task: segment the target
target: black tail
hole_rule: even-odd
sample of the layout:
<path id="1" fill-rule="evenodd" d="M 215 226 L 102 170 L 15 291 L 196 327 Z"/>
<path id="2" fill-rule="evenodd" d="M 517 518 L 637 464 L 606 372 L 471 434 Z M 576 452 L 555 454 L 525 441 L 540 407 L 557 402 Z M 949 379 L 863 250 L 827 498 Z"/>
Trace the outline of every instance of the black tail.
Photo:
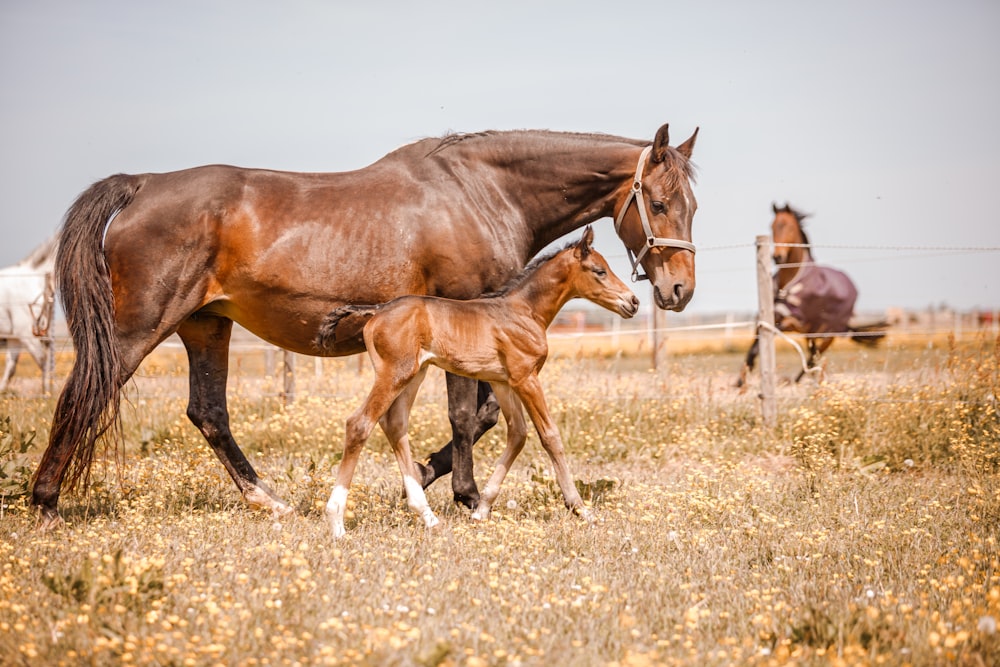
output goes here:
<path id="1" fill-rule="evenodd" d="M 853 342 L 864 345 L 868 347 L 874 347 L 878 345 L 881 340 L 885 338 L 887 334 L 888 322 L 882 321 L 877 322 L 853 325 L 848 326 L 850 338 Z"/>
<path id="2" fill-rule="evenodd" d="M 82 482 L 87 485 L 97 439 L 110 430 L 116 445 L 120 440 L 120 392 L 124 381 L 122 361 L 116 326 L 111 280 L 103 249 L 104 232 L 111 216 L 128 206 L 143 183 L 142 177 L 119 174 L 96 183 L 79 196 L 67 213 L 61 232 L 55 265 L 55 273 L 63 308 L 76 353 L 75 361 L 56 406 L 49 442 L 35 478 L 35 501 L 53 492 L 57 494 L 64 476 L 68 469 L 70 489 Z"/>
<path id="3" fill-rule="evenodd" d="M 364 326 L 382 306 L 376 305 L 347 305 L 338 308 L 327 314 L 322 323 L 315 339 L 315 344 L 319 351 L 331 351 L 340 343 L 346 340 L 361 337 Z"/>

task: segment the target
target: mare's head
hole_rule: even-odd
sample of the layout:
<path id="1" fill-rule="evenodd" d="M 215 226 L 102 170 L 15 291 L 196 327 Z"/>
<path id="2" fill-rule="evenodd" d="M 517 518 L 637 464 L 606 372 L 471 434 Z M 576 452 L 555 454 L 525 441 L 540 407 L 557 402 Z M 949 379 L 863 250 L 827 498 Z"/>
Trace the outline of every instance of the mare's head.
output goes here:
<path id="1" fill-rule="evenodd" d="M 635 182 L 630 183 L 630 191 L 616 217 L 618 233 L 651 282 L 656 307 L 680 312 L 692 298 L 695 286 L 694 246 L 692 242 L 692 221 L 697 209 L 697 202 L 693 192 L 694 168 L 690 160 L 698 131 L 676 148 L 669 146 L 668 125 L 664 124 L 658 131 L 651 147 L 642 153 L 637 167 Z"/>
<path id="2" fill-rule="evenodd" d="M 774 261 L 776 265 L 791 263 L 797 263 L 809 254 L 808 248 L 802 248 L 797 246 L 810 243 L 803 229 L 802 222 L 808 215 L 796 210 L 787 204 L 780 208 L 773 202 L 772 207 L 775 216 L 771 226 L 774 249 Z M 790 246 L 785 244 L 794 244 Z"/>
<path id="3" fill-rule="evenodd" d="M 565 251 L 572 255 L 572 268 L 570 275 L 571 289 L 577 295 L 620 315 L 624 318 L 630 318 L 636 314 L 639 306 L 639 300 L 625 283 L 612 272 L 605 258 L 591 246 L 594 236 L 593 230 L 589 225 L 585 230 L 582 239 Z"/>

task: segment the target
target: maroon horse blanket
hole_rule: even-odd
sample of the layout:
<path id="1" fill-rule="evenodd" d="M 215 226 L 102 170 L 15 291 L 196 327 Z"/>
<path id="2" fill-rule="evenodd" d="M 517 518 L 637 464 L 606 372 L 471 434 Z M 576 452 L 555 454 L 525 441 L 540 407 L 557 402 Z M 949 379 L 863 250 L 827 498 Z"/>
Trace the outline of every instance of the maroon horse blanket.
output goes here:
<path id="1" fill-rule="evenodd" d="M 775 278 L 775 320 L 779 328 L 787 328 L 781 325 L 788 318 L 794 318 L 801 326 L 802 333 L 844 332 L 848 330 L 848 323 L 852 316 L 857 294 L 856 287 L 846 274 L 833 268 L 810 263 L 802 265 L 793 279 L 782 289 L 777 288 L 777 274 Z"/>

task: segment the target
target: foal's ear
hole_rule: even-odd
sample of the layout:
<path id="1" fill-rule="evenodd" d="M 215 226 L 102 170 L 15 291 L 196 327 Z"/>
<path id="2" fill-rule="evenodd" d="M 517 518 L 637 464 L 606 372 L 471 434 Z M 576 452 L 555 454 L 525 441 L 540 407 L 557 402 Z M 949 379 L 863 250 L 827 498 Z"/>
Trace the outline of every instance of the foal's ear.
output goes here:
<path id="1" fill-rule="evenodd" d="M 665 158 L 669 145 L 669 124 L 665 124 L 660 127 L 655 136 L 651 153 L 651 159 L 653 163 L 661 163 Z"/>
<path id="2" fill-rule="evenodd" d="M 777 214 L 780 210 L 775 202 L 772 202 L 772 209 L 775 214 Z"/>
<path id="3" fill-rule="evenodd" d="M 582 237 L 577 246 L 581 259 L 586 258 L 590 253 L 594 237 L 592 226 L 588 225 L 585 229 Z"/>

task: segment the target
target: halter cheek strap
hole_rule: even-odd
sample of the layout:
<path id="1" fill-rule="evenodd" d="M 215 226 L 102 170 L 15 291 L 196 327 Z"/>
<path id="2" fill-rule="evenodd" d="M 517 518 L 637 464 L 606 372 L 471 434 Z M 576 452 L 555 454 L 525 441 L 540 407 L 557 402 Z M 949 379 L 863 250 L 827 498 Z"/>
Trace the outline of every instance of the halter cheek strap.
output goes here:
<path id="1" fill-rule="evenodd" d="M 648 280 L 648 275 L 639 275 L 640 261 L 652 247 L 671 247 L 686 250 L 695 253 L 695 245 L 691 242 L 679 239 L 656 237 L 652 232 L 647 213 L 642 188 L 643 167 L 653 147 L 647 146 L 640 155 L 637 166 L 634 180 L 628 195 L 625 200 L 615 219 L 615 230 L 621 237 L 621 225 L 627 210 L 634 200 L 636 204 L 646 238 L 646 242 L 636 255 L 626 244 L 626 250 L 633 269 L 632 274 L 633 283 L 639 280 Z"/>

